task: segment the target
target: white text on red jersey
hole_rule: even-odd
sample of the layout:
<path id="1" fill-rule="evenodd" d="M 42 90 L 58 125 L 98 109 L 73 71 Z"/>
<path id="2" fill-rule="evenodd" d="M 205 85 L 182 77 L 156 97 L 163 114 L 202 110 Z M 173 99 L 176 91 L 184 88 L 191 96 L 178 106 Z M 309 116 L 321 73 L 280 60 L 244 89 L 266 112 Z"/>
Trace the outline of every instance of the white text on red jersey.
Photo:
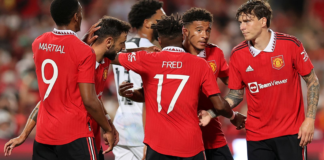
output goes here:
<path id="1" fill-rule="evenodd" d="M 47 52 L 58 52 L 62 54 L 65 54 L 64 50 L 64 46 L 53 44 L 49 44 L 45 43 L 41 44 L 43 43 L 39 43 L 39 49 L 42 50 L 46 51 Z"/>
<path id="2" fill-rule="evenodd" d="M 177 69 L 182 68 L 182 62 L 180 61 L 163 61 L 162 64 L 162 68 L 164 68 Z"/>

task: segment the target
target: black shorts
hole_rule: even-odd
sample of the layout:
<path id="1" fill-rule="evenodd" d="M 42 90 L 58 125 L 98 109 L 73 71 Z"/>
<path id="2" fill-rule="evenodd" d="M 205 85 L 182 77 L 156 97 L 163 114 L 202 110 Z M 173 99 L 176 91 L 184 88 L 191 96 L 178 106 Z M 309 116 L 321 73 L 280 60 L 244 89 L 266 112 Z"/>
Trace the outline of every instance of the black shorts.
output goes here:
<path id="1" fill-rule="evenodd" d="M 204 151 L 203 151 L 192 157 L 184 158 L 172 156 L 161 154 L 155 151 L 148 145 L 147 146 L 146 160 L 206 160 Z"/>
<path id="2" fill-rule="evenodd" d="M 102 147 L 101 146 L 99 153 L 98 157 L 100 158 L 97 160 L 104 160 L 104 156 Z"/>
<path id="3" fill-rule="evenodd" d="M 211 149 L 206 149 L 205 151 L 207 160 L 233 160 L 233 157 L 227 144 L 224 146 L 219 148 Z"/>
<path id="4" fill-rule="evenodd" d="M 298 135 L 289 135 L 287 136 L 278 137 L 274 138 L 260 141 L 247 141 L 248 159 L 251 160 L 306 160 L 306 146 L 305 148 L 299 147 L 300 139 L 297 139 Z"/>
<path id="5" fill-rule="evenodd" d="M 40 143 L 38 143 L 35 139 L 34 143 L 33 148 L 33 154 L 32 159 L 35 160 L 97 160 L 98 155 L 95 146 L 93 138 L 89 137 L 84 137 L 86 138 L 80 138 L 71 142 L 67 144 L 61 145 L 48 145 Z"/>

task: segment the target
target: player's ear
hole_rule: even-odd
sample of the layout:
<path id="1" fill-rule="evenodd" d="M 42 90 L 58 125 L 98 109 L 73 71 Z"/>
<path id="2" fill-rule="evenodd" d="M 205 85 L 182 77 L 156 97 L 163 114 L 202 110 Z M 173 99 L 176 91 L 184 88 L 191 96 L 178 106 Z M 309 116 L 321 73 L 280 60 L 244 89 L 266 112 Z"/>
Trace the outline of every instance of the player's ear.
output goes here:
<path id="1" fill-rule="evenodd" d="M 114 41 L 113 37 L 107 37 L 105 40 L 107 48 L 109 49 L 112 45 L 113 47 Z"/>
<path id="2" fill-rule="evenodd" d="M 152 24 L 150 20 L 149 19 L 145 19 L 143 25 L 145 28 L 150 29 Z"/>
<path id="3" fill-rule="evenodd" d="M 78 13 L 75 13 L 73 17 L 73 20 L 76 22 L 78 22 L 79 18 L 78 20 Z"/>
<path id="4" fill-rule="evenodd" d="M 184 27 L 183 26 L 182 31 L 183 35 L 188 36 L 188 29 Z"/>
<path id="5" fill-rule="evenodd" d="M 264 16 L 263 18 L 261 18 L 262 27 L 267 27 L 267 20 Z"/>

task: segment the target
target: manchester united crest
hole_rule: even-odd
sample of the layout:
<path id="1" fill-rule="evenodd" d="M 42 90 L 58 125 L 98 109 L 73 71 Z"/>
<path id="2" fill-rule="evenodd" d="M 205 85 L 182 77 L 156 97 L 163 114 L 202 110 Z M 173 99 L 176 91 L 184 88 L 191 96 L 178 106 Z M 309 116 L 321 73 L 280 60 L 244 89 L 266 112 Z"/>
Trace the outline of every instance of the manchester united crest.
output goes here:
<path id="1" fill-rule="evenodd" d="M 213 59 L 212 61 L 208 61 L 208 62 L 211 67 L 213 72 L 216 73 L 217 69 L 217 66 L 215 61 Z"/>
<path id="2" fill-rule="evenodd" d="M 272 65 L 273 68 L 279 70 L 283 67 L 285 66 L 283 55 L 278 55 L 280 56 L 271 57 Z"/>
<path id="3" fill-rule="evenodd" d="M 108 68 L 105 68 L 103 74 L 103 80 L 105 81 L 107 79 L 108 75 Z"/>

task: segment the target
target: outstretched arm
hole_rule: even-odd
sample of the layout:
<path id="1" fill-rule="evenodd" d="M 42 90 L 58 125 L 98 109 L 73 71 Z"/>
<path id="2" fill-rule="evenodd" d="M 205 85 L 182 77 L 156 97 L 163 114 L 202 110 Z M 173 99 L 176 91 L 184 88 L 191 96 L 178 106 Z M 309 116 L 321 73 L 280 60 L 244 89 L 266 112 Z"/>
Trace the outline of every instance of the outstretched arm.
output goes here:
<path id="1" fill-rule="evenodd" d="M 300 144 L 301 147 L 305 146 L 310 143 L 313 139 L 314 131 L 314 126 L 317 109 L 318 104 L 320 87 L 318 79 L 313 69 L 311 73 L 303 77 L 307 85 L 307 105 L 306 118 L 299 129 L 298 138 L 299 139 L 301 139 Z"/>
<path id="2" fill-rule="evenodd" d="M 29 116 L 27 123 L 26 123 L 25 127 L 22 132 L 19 136 L 10 140 L 5 144 L 4 149 L 5 156 L 10 156 L 12 151 L 15 147 L 17 147 L 23 143 L 27 138 L 33 129 L 36 125 L 36 124 L 40 102 L 38 102 L 38 103 L 33 110 Z"/>

